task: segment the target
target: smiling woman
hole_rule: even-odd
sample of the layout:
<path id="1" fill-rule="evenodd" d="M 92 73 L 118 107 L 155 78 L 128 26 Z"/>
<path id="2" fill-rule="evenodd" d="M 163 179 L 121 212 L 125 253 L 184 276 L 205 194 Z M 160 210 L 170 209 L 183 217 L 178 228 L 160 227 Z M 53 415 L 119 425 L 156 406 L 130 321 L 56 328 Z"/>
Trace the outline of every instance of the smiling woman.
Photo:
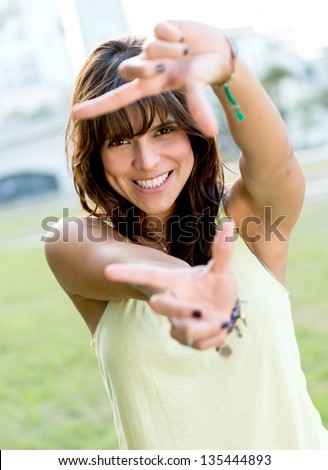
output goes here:
<path id="1" fill-rule="evenodd" d="M 146 133 L 137 135 L 130 139 L 110 140 L 109 144 L 104 146 L 101 151 L 101 155 L 106 178 L 111 187 L 118 193 L 146 214 L 158 217 L 164 222 L 172 213 L 175 202 L 190 176 L 193 167 L 194 159 L 192 148 L 187 133 L 181 130 L 173 120 L 161 123 L 158 115 L 155 115 L 153 123 Z M 134 116 L 132 112 L 131 121 L 138 122 L 138 116 Z"/>
<path id="2" fill-rule="evenodd" d="M 186 95 L 180 91 L 168 91 L 159 95 L 148 97 L 130 106 L 99 117 L 95 121 L 73 120 L 72 116 L 68 128 L 66 150 L 71 158 L 75 184 L 85 210 L 99 217 L 108 217 L 123 236 L 133 241 L 152 241 L 147 233 L 147 222 L 159 219 L 166 233 L 156 234 L 155 239 L 160 238 L 162 244 L 170 246 L 170 253 L 177 256 L 183 250 L 185 260 L 191 264 L 206 263 L 210 256 L 210 245 L 205 241 L 213 238 L 214 221 L 217 214 L 223 191 L 223 165 L 217 154 L 216 139 L 202 134 L 187 110 Z M 93 99 L 118 88 L 126 82 L 117 74 L 121 61 L 132 57 L 142 49 L 143 40 L 130 38 L 126 41 L 114 40 L 99 46 L 90 57 L 81 72 L 73 98 L 73 104 L 82 101 L 85 97 Z M 203 216 L 196 221 L 196 230 L 204 235 L 197 241 L 201 248 L 198 254 L 193 243 L 186 244 L 178 242 L 185 230 L 185 224 L 175 223 L 174 234 L 171 227 L 176 220 L 174 209 L 180 217 L 188 215 L 193 219 L 194 212 Z M 104 65 L 111 56 L 112 62 L 104 77 Z"/>
<path id="3" fill-rule="evenodd" d="M 235 45 L 221 32 L 204 24 L 182 21 L 167 21 L 157 25 L 151 39 L 125 38 L 106 42 L 93 51 L 78 76 L 67 133 L 66 149 L 72 165 L 75 185 L 83 207 L 89 213 L 65 232 L 65 221 L 60 221 L 56 229 L 60 236 L 46 244 L 47 260 L 56 277 L 89 326 L 106 389 L 111 397 L 120 447 L 132 449 L 328 449 L 328 435 L 307 392 L 295 337 L 285 279 L 289 238 L 300 212 L 304 195 L 304 178 L 290 145 L 283 122 L 268 96 L 238 54 Z M 224 184 L 223 163 L 219 154 L 216 123 L 204 89 L 209 83 L 224 111 L 233 137 L 241 151 L 240 174 L 229 188 Z M 91 225 L 93 238 L 80 238 L 80 230 L 88 232 Z"/>

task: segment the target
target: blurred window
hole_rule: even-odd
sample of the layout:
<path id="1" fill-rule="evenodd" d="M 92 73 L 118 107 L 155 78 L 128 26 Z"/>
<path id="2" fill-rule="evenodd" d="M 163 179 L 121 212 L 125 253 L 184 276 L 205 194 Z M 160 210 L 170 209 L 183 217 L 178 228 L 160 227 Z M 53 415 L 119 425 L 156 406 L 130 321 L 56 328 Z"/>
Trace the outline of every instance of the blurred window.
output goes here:
<path id="1" fill-rule="evenodd" d="M 7 202 L 22 199 L 26 199 L 50 192 L 56 191 L 59 189 L 57 179 L 53 175 L 34 173 L 20 173 L 0 178 L 0 202 Z"/>

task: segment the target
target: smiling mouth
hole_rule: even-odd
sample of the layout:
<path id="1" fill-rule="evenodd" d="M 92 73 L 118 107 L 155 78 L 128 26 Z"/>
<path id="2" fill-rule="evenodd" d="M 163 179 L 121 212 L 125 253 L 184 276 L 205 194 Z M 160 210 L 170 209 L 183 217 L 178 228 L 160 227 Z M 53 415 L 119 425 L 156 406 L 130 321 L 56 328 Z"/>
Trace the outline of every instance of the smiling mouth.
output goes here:
<path id="1" fill-rule="evenodd" d="M 172 171 L 165 173 L 158 177 L 153 179 L 143 180 L 134 180 L 133 182 L 139 186 L 143 188 L 154 188 L 162 185 L 167 179 L 170 175 L 171 175 Z"/>

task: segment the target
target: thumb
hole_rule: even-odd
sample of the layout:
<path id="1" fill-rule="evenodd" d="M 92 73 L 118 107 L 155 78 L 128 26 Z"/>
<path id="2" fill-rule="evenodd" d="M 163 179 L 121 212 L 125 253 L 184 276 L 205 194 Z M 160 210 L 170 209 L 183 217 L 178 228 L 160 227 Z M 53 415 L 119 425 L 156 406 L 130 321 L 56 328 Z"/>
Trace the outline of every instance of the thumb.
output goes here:
<path id="1" fill-rule="evenodd" d="M 204 135 L 209 136 L 213 136 L 217 134 L 217 125 L 215 117 L 211 106 L 205 93 L 205 87 L 203 83 L 197 82 L 192 82 L 186 88 L 186 92 L 189 110 L 194 120 L 197 124 Z"/>
<path id="2" fill-rule="evenodd" d="M 237 234 L 235 230 L 235 225 L 232 219 L 228 217 L 225 217 L 220 224 L 215 238 L 212 250 L 212 270 L 216 273 L 222 273 L 226 271 L 228 267 L 232 252 L 233 248 L 233 243 L 236 239 Z"/>

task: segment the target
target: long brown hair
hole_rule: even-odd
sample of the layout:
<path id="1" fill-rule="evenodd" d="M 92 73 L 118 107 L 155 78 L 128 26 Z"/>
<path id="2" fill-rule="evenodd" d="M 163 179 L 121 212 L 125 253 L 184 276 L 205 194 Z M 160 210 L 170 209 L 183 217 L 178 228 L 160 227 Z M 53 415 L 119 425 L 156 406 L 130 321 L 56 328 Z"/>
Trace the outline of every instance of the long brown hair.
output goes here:
<path id="1" fill-rule="evenodd" d="M 136 103 L 142 117 L 142 123 L 137 132 L 133 127 L 124 108 L 116 112 L 88 120 L 78 120 L 70 117 L 67 127 L 65 150 L 71 161 L 75 188 L 78 194 L 83 208 L 93 216 L 109 218 L 118 232 L 136 243 L 142 235 L 147 237 L 144 221 L 146 216 L 142 211 L 120 195 L 109 185 L 104 173 L 100 151 L 105 141 L 118 138 L 145 134 L 151 126 L 156 114 L 163 123 L 169 114 L 173 117 L 177 124 L 189 137 L 194 155 L 194 166 L 189 178 L 177 199 L 174 213 L 166 223 L 165 232 L 170 254 L 183 259 L 191 265 L 205 264 L 211 257 L 211 246 L 215 233 L 215 220 L 223 196 L 224 180 L 223 166 L 218 154 L 217 141 L 212 137 L 205 137 L 199 130 L 190 115 L 184 93 L 180 91 L 170 91 L 159 95 L 146 98 Z M 83 66 L 77 79 L 72 104 L 99 96 L 122 85 L 125 81 L 118 75 L 118 67 L 121 62 L 140 53 L 142 48 L 143 39 L 132 37 L 108 41 L 95 48 Z"/>

